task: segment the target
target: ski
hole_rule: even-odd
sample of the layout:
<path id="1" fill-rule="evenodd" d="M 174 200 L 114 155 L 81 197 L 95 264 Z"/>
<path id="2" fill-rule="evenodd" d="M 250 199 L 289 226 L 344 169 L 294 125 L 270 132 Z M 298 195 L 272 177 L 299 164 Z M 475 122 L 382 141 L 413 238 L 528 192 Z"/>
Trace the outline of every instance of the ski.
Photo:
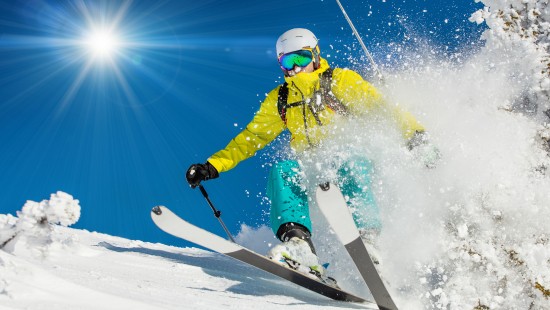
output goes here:
<path id="1" fill-rule="evenodd" d="M 155 224 L 162 230 L 172 235 L 186 240 L 214 251 L 231 257 L 260 269 L 322 295 L 336 300 L 363 303 L 375 305 L 374 303 L 340 289 L 321 282 L 304 274 L 284 266 L 262 255 L 256 253 L 231 241 L 225 239 L 187 222 L 178 216 L 166 207 L 162 206 L 156 206 L 151 212 L 151 216 Z"/>
<path id="2" fill-rule="evenodd" d="M 396 310 L 398 309 L 391 297 L 380 276 L 362 240 L 346 202 L 338 187 L 332 184 L 327 183 L 319 186 L 316 192 L 316 198 L 317 204 L 323 214 L 338 237 L 345 247 L 361 274 L 380 310 Z"/>

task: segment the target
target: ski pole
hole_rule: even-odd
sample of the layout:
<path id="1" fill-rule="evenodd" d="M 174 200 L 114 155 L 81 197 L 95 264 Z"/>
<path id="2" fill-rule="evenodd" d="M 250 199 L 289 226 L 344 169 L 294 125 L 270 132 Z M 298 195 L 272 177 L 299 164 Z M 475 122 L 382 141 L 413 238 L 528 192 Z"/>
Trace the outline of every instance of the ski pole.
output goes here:
<path id="1" fill-rule="evenodd" d="M 358 40 L 363 50 L 367 56 L 374 70 L 382 84 L 386 84 L 383 76 L 372 56 L 370 52 L 369 52 L 367 48 L 353 24 L 339 0 L 336 0 L 336 1 L 345 17 L 352 30 L 354 34 Z"/>
<path id="2" fill-rule="evenodd" d="M 202 194 L 211 208 L 214 213 L 214 215 L 219 221 L 222 227 L 225 231 L 228 236 L 229 239 L 234 243 L 236 243 L 225 224 L 224 223 L 221 218 L 221 211 L 217 210 L 214 206 L 209 198 L 208 194 L 205 189 L 200 183 L 198 186 Z"/>

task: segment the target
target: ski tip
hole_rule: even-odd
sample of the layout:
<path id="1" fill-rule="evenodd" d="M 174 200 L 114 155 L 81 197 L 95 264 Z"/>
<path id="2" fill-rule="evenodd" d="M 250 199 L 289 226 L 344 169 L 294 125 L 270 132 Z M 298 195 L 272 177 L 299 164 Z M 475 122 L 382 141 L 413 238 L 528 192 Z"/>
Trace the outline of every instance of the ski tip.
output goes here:
<path id="1" fill-rule="evenodd" d="M 157 215 L 161 215 L 162 213 L 162 211 L 161 206 L 155 206 L 152 210 L 151 212 Z"/>

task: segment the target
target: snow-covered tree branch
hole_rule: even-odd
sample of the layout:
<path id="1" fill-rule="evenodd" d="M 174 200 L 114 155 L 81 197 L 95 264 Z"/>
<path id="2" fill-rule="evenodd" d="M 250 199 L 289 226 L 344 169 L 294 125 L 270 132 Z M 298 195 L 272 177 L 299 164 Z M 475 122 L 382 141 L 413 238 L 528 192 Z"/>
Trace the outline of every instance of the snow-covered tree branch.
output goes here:
<path id="1" fill-rule="evenodd" d="M 484 22 L 490 27 L 482 36 L 487 42 L 488 48 L 499 49 L 505 52 L 514 54 L 519 67 L 527 68 L 530 72 L 529 76 L 519 77 L 526 80 L 524 96 L 511 108 L 525 112 L 535 113 L 547 122 L 550 117 L 550 55 L 549 51 L 550 41 L 550 8 L 548 0 L 532 0 L 528 1 L 522 0 L 475 0 L 482 3 L 486 6 L 472 15 L 470 20 L 479 24 Z"/>

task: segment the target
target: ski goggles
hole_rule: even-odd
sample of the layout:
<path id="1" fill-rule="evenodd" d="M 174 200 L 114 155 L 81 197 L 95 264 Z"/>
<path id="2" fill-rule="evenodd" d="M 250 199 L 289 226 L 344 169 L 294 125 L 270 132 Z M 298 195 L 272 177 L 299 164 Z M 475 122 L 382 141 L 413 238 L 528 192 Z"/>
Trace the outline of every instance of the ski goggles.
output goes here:
<path id="1" fill-rule="evenodd" d="M 314 49 L 308 48 L 304 48 L 300 50 L 288 53 L 281 55 L 278 59 L 280 65 L 283 70 L 289 71 L 293 70 L 295 66 L 301 67 L 305 67 L 309 65 L 313 61 L 314 57 L 315 50 L 316 52 L 317 47 Z"/>

